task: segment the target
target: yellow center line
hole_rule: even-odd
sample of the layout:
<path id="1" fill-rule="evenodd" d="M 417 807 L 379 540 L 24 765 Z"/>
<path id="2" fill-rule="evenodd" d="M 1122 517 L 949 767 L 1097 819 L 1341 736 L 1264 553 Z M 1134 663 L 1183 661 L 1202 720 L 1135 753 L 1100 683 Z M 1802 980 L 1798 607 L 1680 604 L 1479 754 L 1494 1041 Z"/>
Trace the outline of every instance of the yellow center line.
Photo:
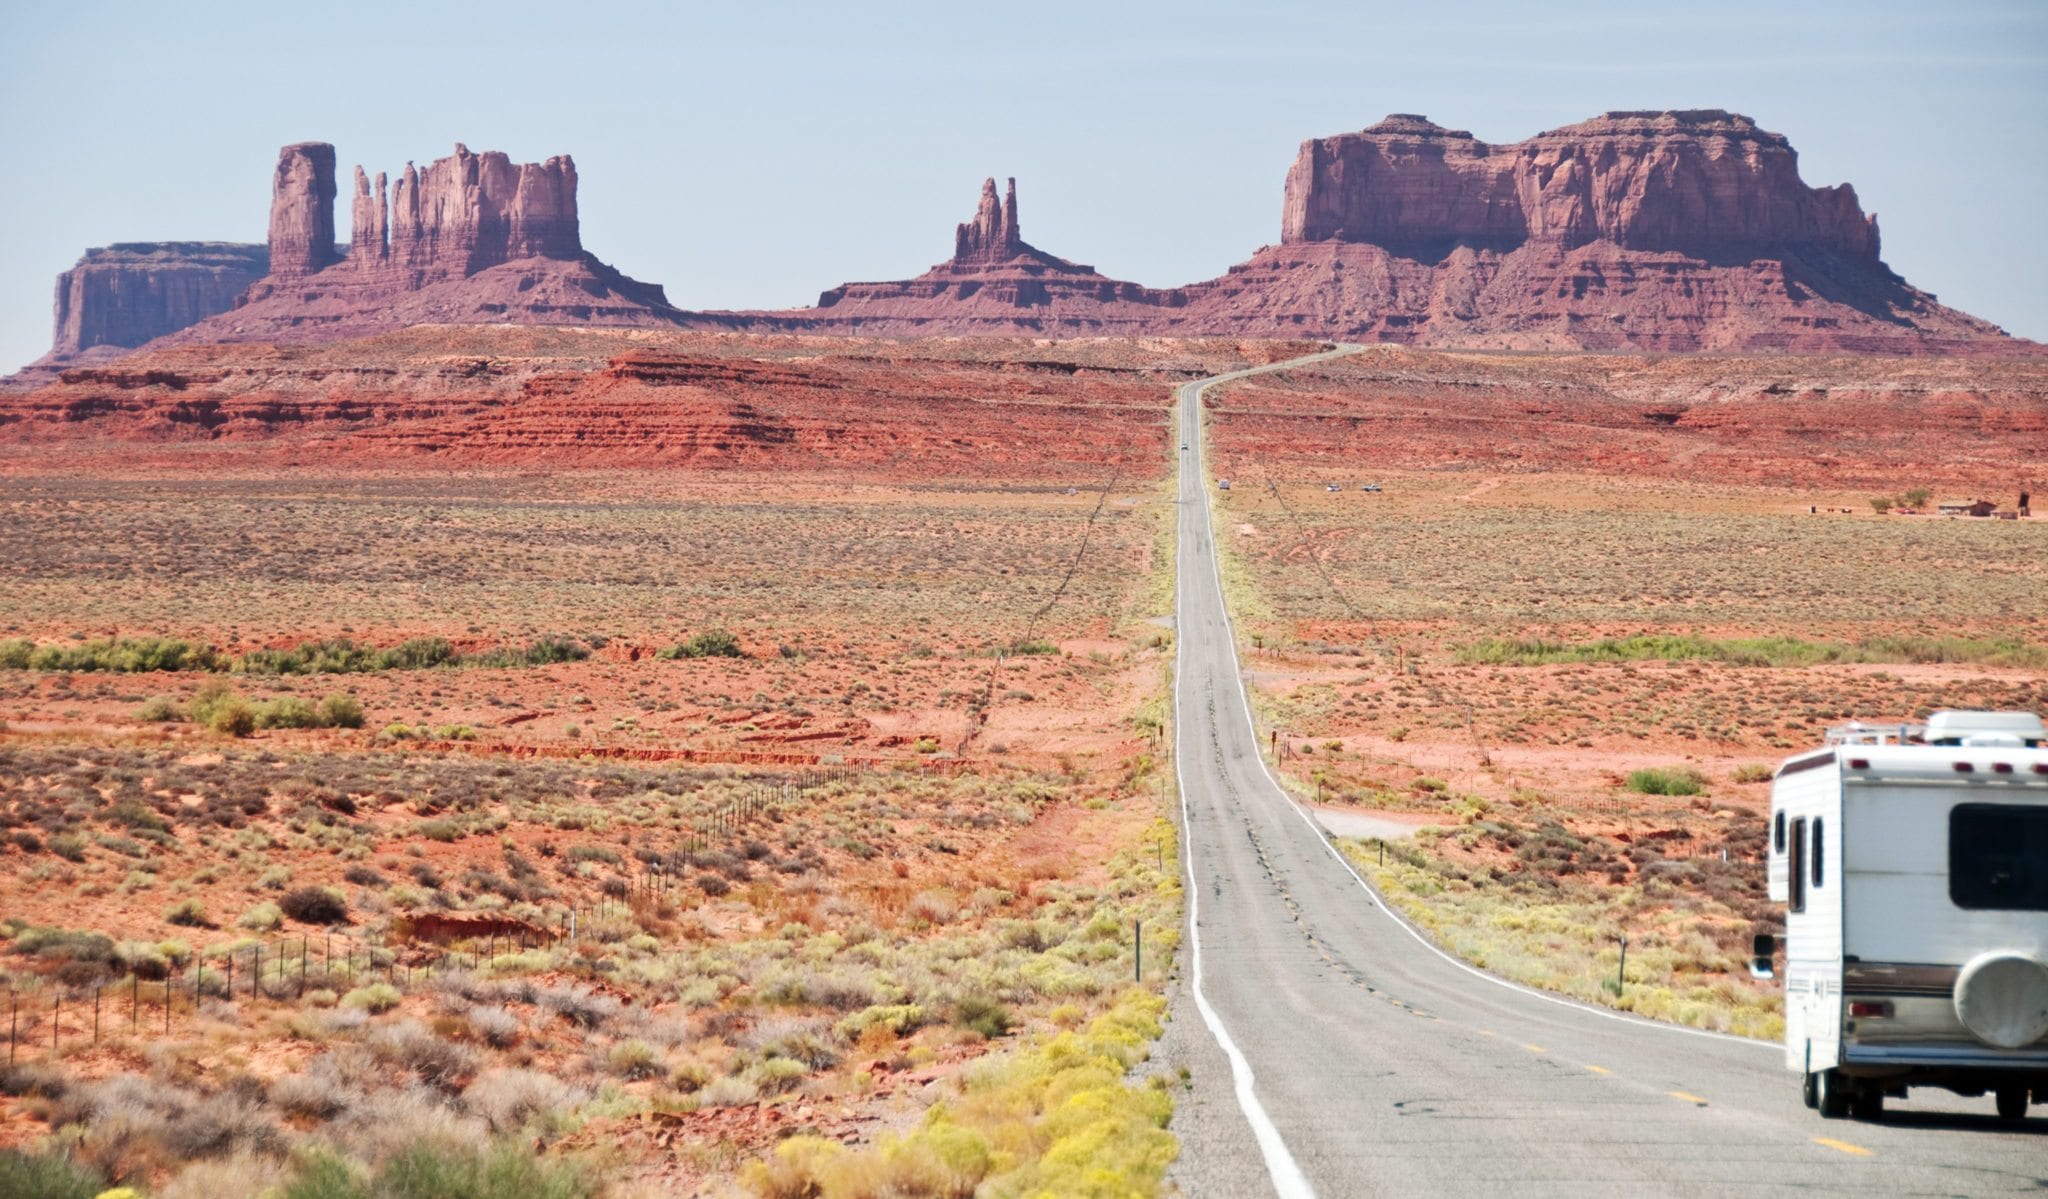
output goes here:
<path id="1" fill-rule="evenodd" d="M 1585 1067 L 1588 1071 L 1601 1075 L 1607 1075 L 1611 1073 L 1609 1069 L 1596 1065 L 1587 1064 Z"/>
<path id="2" fill-rule="evenodd" d="M 1548 1052 L 1543 1046 L 1532 1044 L 1524 1044 L 1523 1047 L 1530 1052 L 1540 1054 Z"/>
<path id="3" fill-rule="evenodd" d="M 1708 1100 L 1686 1092 L 1673 1090 L 1667 1093 L 1672 1097 L 1701 1106 L 1708 1106 Z"/>
<path id="4" fill-rule="evenodd" d="M 1493 1031 L 1482 1029 L 1478 1031 L 1481 1036 L 1493 1037 L 1497 1035 Z"/>
<path id="5" fill-rule="evenodd" d="M 1872 1156 L 1872 1151 L 1866 1148 L 1831 1138 L 1821 1137 L 1813 1137 L 1814 1143 L 1852 1155 L 1863 1156 Z"/>

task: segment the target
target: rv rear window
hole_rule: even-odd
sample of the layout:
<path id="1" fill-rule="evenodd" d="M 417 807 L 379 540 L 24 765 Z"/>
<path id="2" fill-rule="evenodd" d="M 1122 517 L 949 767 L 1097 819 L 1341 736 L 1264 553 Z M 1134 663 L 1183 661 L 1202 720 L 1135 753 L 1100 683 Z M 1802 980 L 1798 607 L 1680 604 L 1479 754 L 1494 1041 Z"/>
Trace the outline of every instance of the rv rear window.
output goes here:
<path id="1" fill-rule="evenodd" d="M 1965 804 L 1952 809 L 1949 830 L 1949 883 L 1952 902 L 1965 909 L 2048 911 L 2048 806 Z"/>

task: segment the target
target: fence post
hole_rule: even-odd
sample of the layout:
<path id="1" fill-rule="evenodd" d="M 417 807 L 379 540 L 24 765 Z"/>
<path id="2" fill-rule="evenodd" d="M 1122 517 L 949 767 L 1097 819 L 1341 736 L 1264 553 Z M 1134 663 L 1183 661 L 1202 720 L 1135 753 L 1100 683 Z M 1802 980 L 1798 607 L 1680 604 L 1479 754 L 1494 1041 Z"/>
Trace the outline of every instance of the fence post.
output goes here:
<path id="1" fill-rule="evenodd" d="M 101 995 L 104 989 L 104 984 L 95 984 L 93 1026 L 93 1039 L 96 1046 L 100 1041 L 100 1017 Z"/>
<path id="2" fill-rule="evenodd" d="M 131 1032 L 139 1029 L 139 975 L 131 975 Z"/>

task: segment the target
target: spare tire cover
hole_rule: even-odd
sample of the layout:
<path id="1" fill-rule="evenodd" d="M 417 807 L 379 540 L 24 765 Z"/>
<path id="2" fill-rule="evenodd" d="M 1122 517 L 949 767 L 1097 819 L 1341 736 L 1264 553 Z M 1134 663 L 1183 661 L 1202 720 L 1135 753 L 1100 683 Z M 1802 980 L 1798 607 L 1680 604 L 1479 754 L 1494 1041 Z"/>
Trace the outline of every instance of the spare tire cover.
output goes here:
<path id="1" fill-rule="evenodd" d="M 1979 1041 L 1998 1048 L 2018 1049 L 2048 1036 L 2048 967 L 2016 951 L 1992 951 L 1977 956 L 1961 969 L 1956 986 L 1954 1004 L 1959 1020 Z"/>

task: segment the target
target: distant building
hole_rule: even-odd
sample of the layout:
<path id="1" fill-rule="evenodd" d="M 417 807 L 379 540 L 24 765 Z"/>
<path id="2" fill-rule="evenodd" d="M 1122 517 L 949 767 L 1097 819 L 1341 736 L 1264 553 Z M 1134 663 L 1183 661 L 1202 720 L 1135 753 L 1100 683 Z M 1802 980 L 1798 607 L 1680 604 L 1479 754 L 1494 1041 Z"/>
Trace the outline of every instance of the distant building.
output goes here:
<path id="1" fill-rule="evenodd" d="M 1938 507 L 1938 513 L 1943 516 L 1957 516 L 1988 517 L 1996 510 L 1997 505 L 1994 501 L 1982 499 L 1958 499 L 1942 501 Z"/>

